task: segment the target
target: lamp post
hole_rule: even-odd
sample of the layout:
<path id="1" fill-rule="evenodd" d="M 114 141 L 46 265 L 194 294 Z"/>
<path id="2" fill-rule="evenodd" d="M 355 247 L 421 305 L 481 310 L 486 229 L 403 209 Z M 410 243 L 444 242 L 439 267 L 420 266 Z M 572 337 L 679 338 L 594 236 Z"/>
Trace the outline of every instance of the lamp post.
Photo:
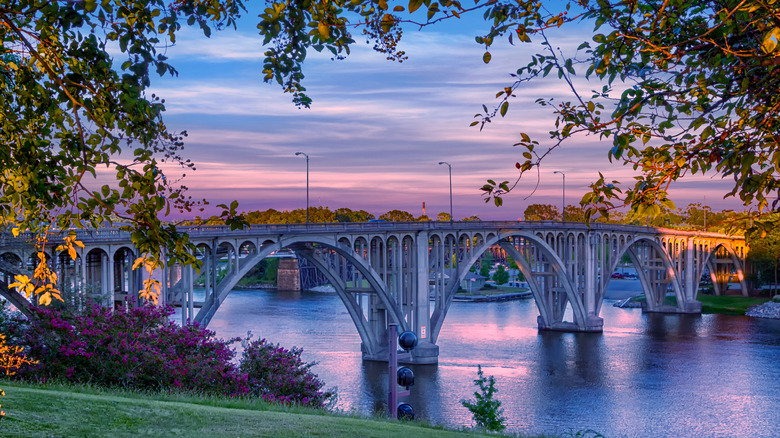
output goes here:
<path id="1" fill-rule="evenodd" d="M 300 152 L 296 152 L 295 155 L 298 156 L 304 155 L 306 159 L 306 224 L 309 225 L 309 157 L 306 153 Z"/>
<path id="2" fill-rule="evenodd" d="M 452 178 L 451 165 L 447 162 L 442 162 L 444 161 L 437 163 L 440 165 L 445 164 L 443 165 L 447 165 L 449 174 L 449 187 L 450 207 L 450 222 L 453 222 L 453 213 L 452 192 Z"/>
<path id="3" fill-rule="evenodd" d="M 554 171 L 554 174 L 561 174 L 563 179 L 562 188 L 562 222 L 565 222 L 565 208 L 566 204 L 565 199 L 565 173 L 562 171 Z"/>

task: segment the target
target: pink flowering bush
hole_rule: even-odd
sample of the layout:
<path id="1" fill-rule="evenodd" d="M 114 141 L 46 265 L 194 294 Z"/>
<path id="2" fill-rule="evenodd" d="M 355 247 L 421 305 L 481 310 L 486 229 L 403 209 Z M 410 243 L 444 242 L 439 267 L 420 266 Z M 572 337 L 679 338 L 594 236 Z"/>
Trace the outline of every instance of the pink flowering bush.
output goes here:
<path id="1" fill-rule="evenodd" d="M 240 371 L 247 376 L 247 382 L 254 396 L 260 397 L 267 401 L 285 404 L 296 404 L 314 407 L 324 407 L 327 401 L 334 396 L 333 392 L 322 390 L 323 384 L 310 370 L 316 363 L 305 363 L 301 358 L 302 349 L 293 347 L 291 351 L 263 339 L 252 341 L 248 338 L 242 344 L 244 348 L 243 357 L 240 364 Z"/>
<path id="2" fill-rule="evenodd" d="M 229 346 L 241 339 L 237 338 L 225 341 L 215 338 L 215 333 L 195 324 L 181 327 L 169 320 L 172 309 L 149 306 L 117 312 L 96 305 L 81 312 L 72 312 L 50 308 L 35 308 L 36 317 L 27 323 L 8 324 L 0 329 L 8 331 L 17 344 L 25 346 L 28 357 L 39 362 L 20 369 L 19 376 L 27 379 L 64 381 L 134 389 L 193 392 L 210 395 L 260 397 L 269 402 L 323 407 L 334 394 L 322 390 L 323 383 L 310 370 L 314 363 L 304 363 L 300 357 L 302 350 L 297 348 L 289 350 L 262 340 L 252 342 L 248 339 L 243 342 L 244 354 L 238 365 L 234 364 L 235 351 Z"/>
<path id="3" fill-rule="evenodd" d="M 113 387 L 123 387 L 154 390 L 177 390 L 235 396 L 250 394 L 246 380 L 231 361 L 236 353 L 228 346 L 239 339 L 224 341 L 215 338 L 214 332 L 193 325 L 179 327 L 168 319 L 172 309 L 149 306 L 115 312 L 99 306 L 92 306 L 80 313 L 69 313 L 47 308 L 37 308 L 35 321 L 23 332 L 24 343 L 29 346 L 29 355 L 40 363 L 23 371 L 26 376 L 38 379 L 55 379 Z"/>

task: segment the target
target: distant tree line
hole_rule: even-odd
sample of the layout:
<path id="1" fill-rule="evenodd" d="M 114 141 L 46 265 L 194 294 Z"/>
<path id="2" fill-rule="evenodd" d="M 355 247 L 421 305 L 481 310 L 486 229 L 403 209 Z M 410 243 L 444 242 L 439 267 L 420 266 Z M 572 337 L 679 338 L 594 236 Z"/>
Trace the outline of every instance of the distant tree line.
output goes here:
<path id="1" fill-rule="evenodd" d="M 391 222 L 415 222 L 432 221 L 430 217 L 424 214 L 416 217 L 409 212 L 395 209 L 382 214 L 378 217 L 364 210 L 354 210 L 347 208 L 339 208 L 335 210 L 323 206 L 318 207 L 309 207 L 309 223 L 318 223 L 367 222 L 371 220 L 381 220 Z M 271 209 L 261 211 L 251 211 L 243 214 L 244 219 L 250 224 L 290 224 L 306 222 L 306 209 L 295 209 L 290 211 Z M 198 217 L 193 220 L 183 222 L 182 225 L 225 225 L 221 216 L 213 216 L 206 219 Z M 449 213 L 441 212 L 436 216 L 435 221 L 450 221 Z M 477 221 L 482 220 L 477 216 L 473 215 L 459 219 L 463 221 Z"/>

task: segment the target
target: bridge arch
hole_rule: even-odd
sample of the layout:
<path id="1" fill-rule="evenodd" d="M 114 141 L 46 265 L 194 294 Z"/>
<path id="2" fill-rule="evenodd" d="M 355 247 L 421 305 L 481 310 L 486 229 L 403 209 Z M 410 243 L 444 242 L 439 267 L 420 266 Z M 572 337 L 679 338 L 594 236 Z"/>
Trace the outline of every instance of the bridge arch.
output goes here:
<path id="1" fill-rule="evenodd" d="M 667 291 L 670 286 L 676 297 L 678 307 L 681 311 L 689 306 L 688 299 L 683 291 L 680 279 L 677 274 L 680 265 L 679 256 L 676 264 L 670 254 L 678 254 L 681 244 L 679 240 L 674 239 L 664 240 L 654 239 L 647 236 L 621 236 L 620 244 L 616 249 L 614 258 L 609 265 L 608 271 L 603 274 L 603 289 L 605 293 L 612 279 L 611 275 L 617 268 L 624 255 L 628 255 L 636 271 L 646 298 L 647 310 L 652 312 L 664 309 Z"/>
<path id="2" fill-rule="evenodd" d="M 214 299 L 208 300 L 195 317 L 195 321 L 206 327 L 221 304 L 227 297 L 233 288 L 250 269 L 273 252 L 282 248 L 290 248 L 302 254 L 333 281 L 334 287 L 353 320 L 363 343 L 363 349 L 369 355 L 376 354 L 384 348 L 382 337 L 371 333 L 367 315 L 363 314 L 360 306 L 348 296 L 347 285 L 337 278 L 325 262 L 312 254 L 314 245 L 320 245 L 325 249 L 333 251 L 350 263 L 363 277 L 371 289 L 379 298 L 387 310 L 386 317 L 404 330 L 409 330 L 409 322 L 405 320 L 402 311 L 389 294 L 383 279 L 371 264 L 371 248 L 368 240 L 362 237 L 355 240 L 353 246 L 331 236 L 298 236 L 288 239 L 283 239 L 263 246 L 253 255 L 248 257 L 237 270 L 228 275 L 218 284 Z"/>
<path id="3" fill-rule="evenodd" d="M 745 249 L 741 247 L 736 248 L 723 242 L 719 242 L 710 249 L 706 254 L 703 265 L 708 268 L 713 285 L 714 292 L 717 296 L 726 292 L 723 288 L 727 289 L 729 280 L 732 275 L 736 275 L 743 296 L 749 296 L 749 291 L 745 279 L 744 268 L 740 259 L 740 254 Z M 730 265 L 733 269 L 735 273 L 725 272 Z M 697 281 L 697 288 L 701 279 L 700 277 Z"/>

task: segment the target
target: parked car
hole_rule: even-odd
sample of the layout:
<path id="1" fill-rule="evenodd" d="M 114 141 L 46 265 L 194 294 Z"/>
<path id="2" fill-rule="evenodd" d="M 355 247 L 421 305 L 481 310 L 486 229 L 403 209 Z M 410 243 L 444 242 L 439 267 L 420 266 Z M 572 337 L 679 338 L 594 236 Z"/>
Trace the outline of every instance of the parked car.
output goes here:
<path id="1" fill-rule="evenodd" d="M 613 273 L 611 276 L 611 278 L 618 279 L 622 279 L 626 277 L 623 274 L 619 273 Z"/>

